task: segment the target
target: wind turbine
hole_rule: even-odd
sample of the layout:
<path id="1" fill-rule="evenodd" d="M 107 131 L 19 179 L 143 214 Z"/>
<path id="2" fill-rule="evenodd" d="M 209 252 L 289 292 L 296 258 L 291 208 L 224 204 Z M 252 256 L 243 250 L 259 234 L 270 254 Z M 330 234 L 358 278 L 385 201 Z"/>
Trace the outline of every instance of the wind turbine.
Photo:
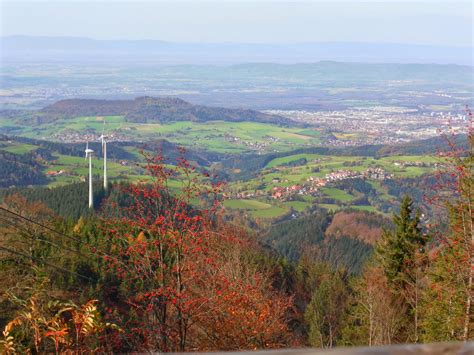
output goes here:
<path id="1" fill-rule="evenodd" d="M 107 182 L 107 145 L 106 136 L 104 135 L 105 127 L 105 119 L 104 121 L 103 130 L 101 136 L 98 138 L 101 140 L 102 146 L 103 157 L 104 161 L 103 166 L 103 178 L 104 190 L 107 190 L 108 185 Z"/>
<path id="2" fill-rule="evenodd" d="M 93 195 L 92 176 L 92 154 L 94 151 L 88 147 L 88 143 L 87 141 L 85 152 L 85 159 L 89 158 L 89 208 L 93 208 Z"/>

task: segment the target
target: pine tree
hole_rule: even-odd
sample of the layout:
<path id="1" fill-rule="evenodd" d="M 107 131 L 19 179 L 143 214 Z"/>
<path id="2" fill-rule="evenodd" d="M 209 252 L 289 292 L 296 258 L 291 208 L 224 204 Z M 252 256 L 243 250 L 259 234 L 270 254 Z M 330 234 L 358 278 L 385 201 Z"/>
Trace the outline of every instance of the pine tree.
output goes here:
<path id="1" fill-rule="evenodd" d="M 393 222 L 395 226 L 395 230 L 384 230 L 381 241 L 376 247 L 376 258 L 382 267 L 390 283 L 397 287 L 404 288 L 408 281 L 407 274 L 416 263 L 416 254 L 423 251 L 428 238 L 421 232 L 420 221 L 421 214 L 419 210 L 415 212 L 412 199 L 408 196 L 405 196 L 402 201 L 399 215 L 394 215 Z"/>
<path id="2" fill-rule="evenodd" d="M 413 201 L 409 196 L 405 196 L 402 201 L 399 214 L 393 216 L 393 221 L 395 228 L 393 231 L 385 230 L 382 236 L 381 242 L 376 246 L 376 258 L 383 270 L 388 281 L 388 284 L 394 294 L 401 296 L 407 310 L 407 323 L 408 327 L 405 331 L 405 339 L 401 338 L 400 340 L 405 341 L 409 340 L 415 342 L 419 341 L 419 310 L 425 269 L 427 256 L 426 257 L 425 247 L 428 240 L 427 236 L 422 233 L 420 223 L 421 214 L 419 210 L 415 211 Z"/>

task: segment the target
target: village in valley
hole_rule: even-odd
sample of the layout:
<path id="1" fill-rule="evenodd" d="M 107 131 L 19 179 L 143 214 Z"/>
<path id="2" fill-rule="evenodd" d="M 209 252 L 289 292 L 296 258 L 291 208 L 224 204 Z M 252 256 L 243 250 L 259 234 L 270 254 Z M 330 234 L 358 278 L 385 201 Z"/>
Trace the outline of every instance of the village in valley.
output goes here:
<path id="1" fill-rule="evenodd" d="M 442 162 L 439 158 L 432 156 L 389 156 L 380 158 L 356 156 L 344 156 L 308 154 L 297 154 L 274 159 L 267 163 L 267 166 L 251 178 L 232 182 L 228 186 L 227 192 L 223 196 L 225 200 L 224 205 L 231 209 L 245 211 L 255 216 L 263 217 L 267 214 L 274 217 L 288 213 L 292 216 L 297 216 L 307 208 L 314 206 L 335 210 L 343 206 L 370 211 L 382 211 L 389 205 L 389 201 L 394 198 L 387 187 L 402 178 L 418 177 L 424 174 L 429 174 L 441 166 Z"/>
<path id="2" fill-rule="evenodd" d="M 338 170 L 325 175 L 325 177 L 320 178 L 311 176 L 301 183 L 288 185 L 289 179 L 276 177 L 271 180 L 272 184 L 278 185 L 282 183 L 287 186 L 275 186 L 266 192 L 263 190 L 257 190 L 254 192 L 238 192 L 234 194 L 226 194 L 226 198 L 244 199 L 262 196 L 271 196 L 272 199 L 284 201 L 289 200 L 295 195 L 308 196 L 316 196 L 322 187 L 328 186 L 332 183 L 345 180 L 361 178 L 362 179 L 380 180 L 393 179 L 393 174 L 388 172 L 381 168 L 378 167 L 374 168 L 369 168 L 363 172 L 359 172 L 348 170 Z"/>
<path id="3" fill-rule="evenodd" d="M 324 187 L 332 182 L 343 181 L 343 180 L 360 178 L 364 179 L 383 180 L 393 178 L 393 174 L 387 172 L 381 168 L 369 168 L 362 173 L 349 170 L 339 170 L 328 174 L 323 178 L 316 178 L 312 176 L 307 179 L 305 183 L 288 186 L 284 187 L 280 186 L 273 187 L 272 192 L 272 198 L 282 200 L 290 199 L 294 194 L 315 196 L 321 187 Z M 272 182 L 280 183 L 280 179 L 276 178 Z"/>

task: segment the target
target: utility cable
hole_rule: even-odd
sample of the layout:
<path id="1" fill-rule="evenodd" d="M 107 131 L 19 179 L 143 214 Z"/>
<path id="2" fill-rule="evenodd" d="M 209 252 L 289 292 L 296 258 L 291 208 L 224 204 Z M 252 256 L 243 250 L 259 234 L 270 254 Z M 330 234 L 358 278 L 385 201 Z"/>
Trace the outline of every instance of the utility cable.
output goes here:
<path id="1" fill-rule="evenodd" d="M 76 272 L 65 269 L 53 264 L 51 264 L 47 262 L 26 254 L 20 252 L 16 250 L 1 246 L 0 245 L 0 250 L 3 250 L 8 252 L 14 254 L 30 259 L 34 261 L 40 262 L 46 265 L 54 268 L 61 271 L 72 274 L 76 275 L 84 279 L 86 279 L 93 282 L 97 281 L 87 276 L 80 274 Z"/>
<path id="2" fill-rule="evenodd" d="M 1 222 L 5 223 L 12 227 L 17 229 L 22 232 L 29 235 L 24 237 L 29 237 L 29 239 L 32 239 L 36 237 L 33 233 L 26 228 L 24 227 L 19 226 L 13 222 L 0 216 L 0 222 Z M 40 240 L 49 244 L 59 249 L 64 249 L 72 252 L 84 257 L 85 255 L 78 251 L 79 250 L 74 250 L 65 246 L 61 246 L 57 244 L 39 236 L 38 235 L 38 240 Z"/>

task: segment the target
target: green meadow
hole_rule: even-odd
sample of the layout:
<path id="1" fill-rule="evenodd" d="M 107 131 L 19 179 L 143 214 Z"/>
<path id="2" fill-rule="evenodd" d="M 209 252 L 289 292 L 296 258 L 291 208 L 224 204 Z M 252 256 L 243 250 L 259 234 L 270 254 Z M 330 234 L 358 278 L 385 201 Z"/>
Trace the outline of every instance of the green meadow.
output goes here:
<path id="1" fill-rule="evenodd" d="M 321 190 L 323 194 L 329 197 L 342 202 L 348 202 L 353 200 L 354 198 L 355 197 L 347 193 L 342 190 L 335 188 L 325 187 L 321 189 Z"/>
<path id="2" fill-rule="evenodd" d="M 226 208 L 230 209 L 243 210 L 249 213 L 252 217 L 257 218 L 275 218 L 289 212 L 289 210 L 287 207 L 274 205 L 269 203 L 262 202 L 258 200 L 236 200 L 231 199 L 229 200 L 225 200 L 223 204 Z"/>
<path id="3" fill-rule="evenodd" d="M 9 134 L 39 139 L 56 140 L 74 133 L 78 134 L 91 133 L 100 134 L 105 126 L 106 133 L 121 137 L 125 139 L 141 140 L 145 141 L 161 138 L 187 147 L 225 153 L 262 152 L 287 151 L 304 146 L 313 146 L 320 143 L 320 131 L 311 129 L 292 128 L 263 123 L 249 122 L 234 122 L 216 121 L 202 122 L 182 121 L 163 124 L 126 122 L 123 116 L 85 116 L 72 119 L 60 119 L 50 123 L 44 123 L 36 125 L 29 123 L 22 125 L 21 121 L 6 120 L 0 123 L 0 131 L 8 129 Z"/>
<path id="4" fill-rule="evenodd" d="M 15 154 L 25 154 L 30 152 L 38 148 L 37 146 L 28 144 L 12 143 L 14 144 L 9 144 L 5 146 L 0 146 L 0 150 L 2 150 Z"/>

